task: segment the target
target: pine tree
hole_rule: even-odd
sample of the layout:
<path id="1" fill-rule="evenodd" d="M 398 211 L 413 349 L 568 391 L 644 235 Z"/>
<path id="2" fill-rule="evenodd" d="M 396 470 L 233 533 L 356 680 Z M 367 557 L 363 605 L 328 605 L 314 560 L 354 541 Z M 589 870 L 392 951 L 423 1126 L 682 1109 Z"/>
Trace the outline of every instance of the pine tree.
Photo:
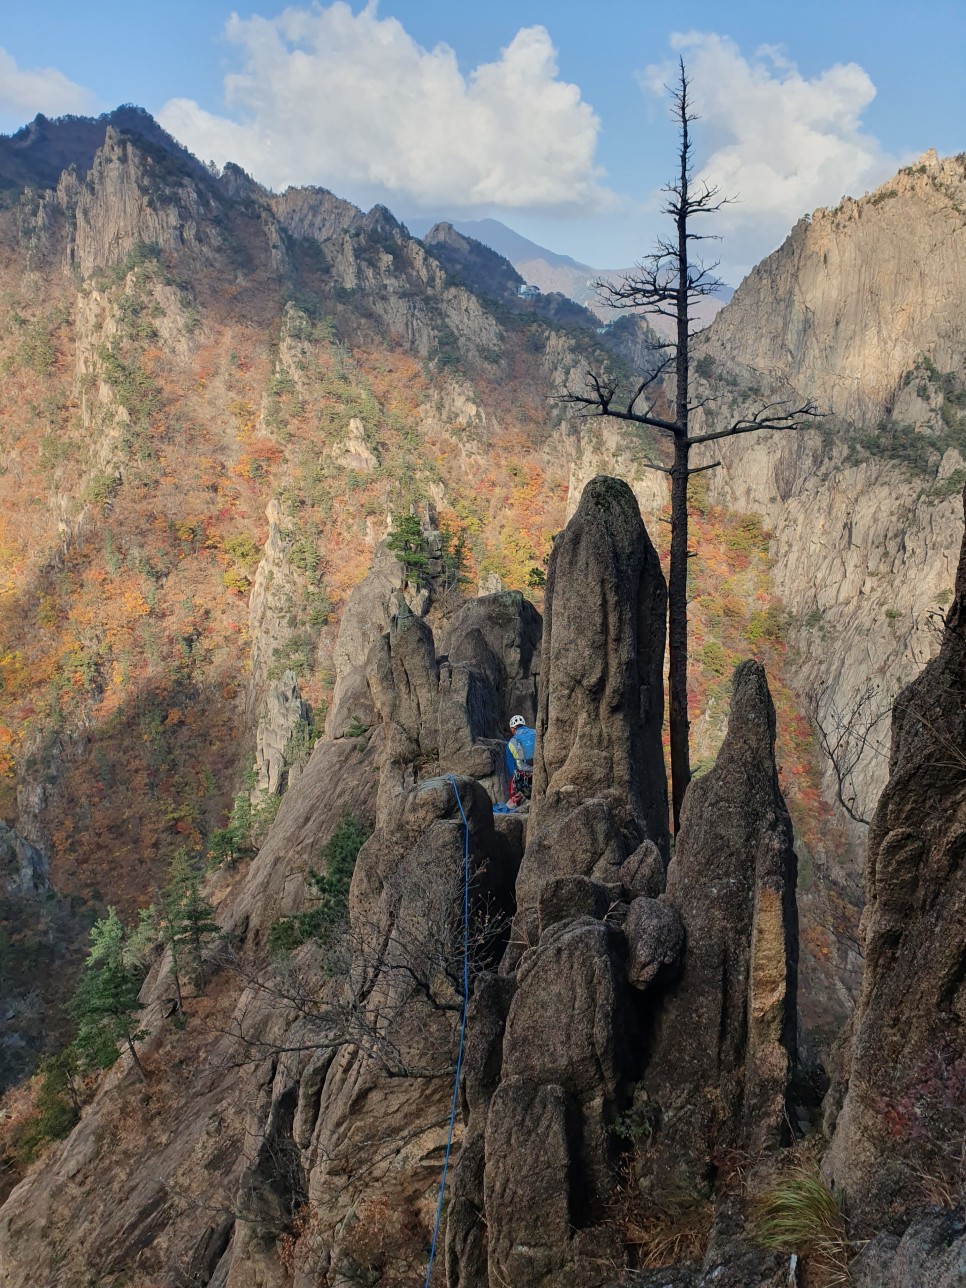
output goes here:
<path id="1" fill-rule="evenodd" d="M 387 548 L 395 552 L 399 560 L 404 565 L 407 575 L 420 582 L 427 574 L 429 567 L 429 555 L 427 545 L 427 540 L 418 517 L 410 513 L 399 517 L 386 542 Z"/>
<path id="2" fill-rule="evenodd" d="M 199 866 L 192 862 L 185 847 L 181 847 L 173 857 L 161 899 L 161 932 L 163 940 L 170 951 L 179 1009 L 183 1007 L 182 982 L 186 980 L 196 988 L 200 988 L 203 972 L 203 952 L 205 945 L 218 930 L 212 905 L 204 897 L 201 890 L 202 875 Z"/>
<path id="3" fill-rule="evenodd" d="M 75 1044 L 88 1068 L 110 1068 L 118 1058 L 118 1043 L 125 1042 L 142 1079 L 147 1079 L 134 1045 L 146 1036 L 148 1031 L 135 1028 L 136 1017 L 142 1008 L 138 997 L 144 973 L 140 966 L 130 964 L 125 953 L 128 937 L 115 909 L 110 908 L 106 917 L 96 922 L 91 931 L 91 948 L 83 974 L 72 999 L 70 1009 L 80 1025 Z"/>

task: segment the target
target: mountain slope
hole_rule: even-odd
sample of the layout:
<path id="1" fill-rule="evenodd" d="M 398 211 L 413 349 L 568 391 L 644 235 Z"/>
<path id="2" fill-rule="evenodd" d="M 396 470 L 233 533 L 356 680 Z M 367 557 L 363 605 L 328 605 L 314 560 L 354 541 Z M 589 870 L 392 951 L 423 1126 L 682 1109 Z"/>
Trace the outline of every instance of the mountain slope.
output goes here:
<path id="1" fill-rule="evenodd" d="M 256 840 L 325 720 L 338 616 L 391 522 L 414 507 L 464 539 L 465 576 L 525 588 L 564 515 L 569 425 L 557 397 L 579 369 L 604 357 L 591 317 L 568 329 L 534 310 L 503 311 L 459 283 L 381 207 L 366 213 L 317 188 L 269 195 L 235 166 L 216 176 L 177 147 L 144 113 L 123 111 L 98 121 L 41 122 L 0 149 L 0 168 L 12 198 L 0 215 L 0 348 L 5 374 L 0 400 L 4 484 L 0 496 L 4 591 L 0 606 L 0 808 L 4 817 L 49 857 L 52 886 L 84 907 L 75 936 L 109 903 L 131 916 L 146 903 L 180 846 L 202 856 L 250 792 L 249 773 L 272 789 L 253 792 Z M 52 1042 L 64 1032 L 63 1018 L 46 1026 Z M 268 770 L 268 747 L 285 771 Z M 70 989 L 66 975 L 47 1000 Z"/>

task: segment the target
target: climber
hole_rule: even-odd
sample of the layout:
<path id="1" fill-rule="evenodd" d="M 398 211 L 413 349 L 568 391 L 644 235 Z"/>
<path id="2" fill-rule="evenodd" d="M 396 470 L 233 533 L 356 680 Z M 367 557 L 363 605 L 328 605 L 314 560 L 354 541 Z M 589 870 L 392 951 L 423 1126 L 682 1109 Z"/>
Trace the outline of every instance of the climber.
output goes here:
<path id="1" fill-rule="evenodd" d="M 511 736 L 506 749 L 507 770 L 510 777 L 510 789 L 507 804 L 512 808 L 516 808 L 525 801 L 529 801 L 532 789 L 533 765 L 535 745 L 535 730 L 527 726 L 522 715 L 514 715 L 510 720 L 509 725 Z"/>

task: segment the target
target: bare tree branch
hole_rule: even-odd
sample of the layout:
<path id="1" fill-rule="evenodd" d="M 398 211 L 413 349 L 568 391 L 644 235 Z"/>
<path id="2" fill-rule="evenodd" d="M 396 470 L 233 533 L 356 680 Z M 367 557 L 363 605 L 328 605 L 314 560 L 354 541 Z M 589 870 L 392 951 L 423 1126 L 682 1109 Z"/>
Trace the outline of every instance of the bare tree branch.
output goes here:
<path id="1" fill-rule="evenodd" d="M 795 429 L 807 427 L 807 422 L 822 418 L 824 414 L 819 411 L 813 402 L 809 401 L 782 414 L 772 410 L 787 404 L 771 403 L 757 410 L 753 415 L 739 419 L 726 429 L 690 436 L 687 440 L 689 446 L 767 429 Z"/>
<path id="2" fill-rule="evenodd" d="M 834 776 L 838 802 L 853 822 L 868 826 L 871 820 L 859 811 L 855 773 L 873 761 L 888 758 L 887 731 L 883 734 L 882 724 L 892 717 L 892 701 L 878 682 L 870 680 L 850 700 L 844 710 L 835 702 L 830 684 L 823 685 L 806 700 L 807 711 Z"/>

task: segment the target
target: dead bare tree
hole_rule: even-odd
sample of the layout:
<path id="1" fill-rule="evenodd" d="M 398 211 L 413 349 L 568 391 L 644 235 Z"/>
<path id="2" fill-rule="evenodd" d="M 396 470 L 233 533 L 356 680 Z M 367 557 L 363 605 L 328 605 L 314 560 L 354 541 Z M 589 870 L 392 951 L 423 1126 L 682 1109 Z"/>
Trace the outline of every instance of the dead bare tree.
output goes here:
<path id="1" fill-rule="evenodd" d="M 233 1050 L 224 1062 L 232 1068 L 274 1057 L 354 1047 L 390 1078 L 436 1078 L 453 1074 L 457 1020 L 463 1005 L 462 888 L 461 868 L 435 870 L 432 881 L 414 881 L 411 871 L 405 878 L 405 903 L 419 915 L 364 916 L 358 912 L 323 944 L 311 942 L 271 960 L 252 959 L 226 948 L 220 964 L 242 978 L 244 997 L 222 1034 L 231 1039 Z M 471 881 L 470 978 L 493 965 L 510 929 L 504 912 L 482 897 Z"/>
<path id="2" fill-rule="evenodd" d="M 871 820 L 862 812 L 855 777 L 860 770 L 867 770 L 873 761 L 889 761 L 889 726 L 894 700 L 879 681 L 868 680 L 842 707 L 835 700 L 831 684 L 824 683 L 805 699 L 808 714 L 835 779 L 837 800 L 848 816 L 855 822 L 867 826 Z"/>
<path id="3" fill-rule="evenodd" d="M 695 217 L 718 212 L 727 201 L 716 187 L 703 182 L 695 185 L 690 126 L 697 118 L 690 105 L 689 83 L 682 59 L 677 84 L 672 92 L 672 114 L 679 127 L 678 175 L 664 187 L 668 197 L 664 212 L 674 221 L 675 237 L 658 240 L 656 249 L 618 283 L 598 282 L 601 299 L 612 307 L 638 310 L 644 315 L 661 315 L 674 323 L 674 338 L 654 346 L 664 354 L 656 367 L 639 382 L 627 402 L 618 404 L 618 382 L 599 373 L 589 372 L 587 392 L 570 392 L 566 399 L 591 413 L 655 429 L 668 436 L 674 450 L 671 465 L 648 461 L 647 466 L 671 476 L 671 540 L 668 597 L 669 724 L 673 825 L 678 830 L 682 801 L 691 776 L 689 752 L 687 570 L 689 556 L 687 494 L 689 477 L 718 466 L 718 460 L 693 467 L 688 462 L 692 447 L 761 430 L 797 428 L 820 414 L 812 403 L 771 402 L 721 428 L 695 434 L 690 433 L 690 414 L 710 404 L 710 397 L 692 403 L 689 392 L 693 305 L 717 292 L 723 284 L 715 274 L 717 263 L 707 265 L 690 257 L 691 244 L 708 238 L 692 229 Z M 657 408 L 664 376 L 674 373 L 674 413 L 660 414 Z"/>

